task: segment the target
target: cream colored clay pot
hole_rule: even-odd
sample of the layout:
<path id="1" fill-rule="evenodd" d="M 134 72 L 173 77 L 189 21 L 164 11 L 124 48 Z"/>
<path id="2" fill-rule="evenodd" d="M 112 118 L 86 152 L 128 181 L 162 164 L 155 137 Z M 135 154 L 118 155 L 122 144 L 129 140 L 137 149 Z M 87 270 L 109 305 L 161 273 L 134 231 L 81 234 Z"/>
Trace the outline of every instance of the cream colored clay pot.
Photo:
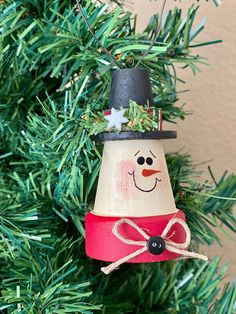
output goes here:
<path id="1" fill-rule="evenodd" d="M 132 140 L 106 141 L 104 144 L 102 163 L 99 178 L 98 185 L 93 213 L 97 215 L 123 217 L 139 217 L 165 215 L 177 212 L 168 173 L 163 147 L 161 140 L 148 140 Z"/>

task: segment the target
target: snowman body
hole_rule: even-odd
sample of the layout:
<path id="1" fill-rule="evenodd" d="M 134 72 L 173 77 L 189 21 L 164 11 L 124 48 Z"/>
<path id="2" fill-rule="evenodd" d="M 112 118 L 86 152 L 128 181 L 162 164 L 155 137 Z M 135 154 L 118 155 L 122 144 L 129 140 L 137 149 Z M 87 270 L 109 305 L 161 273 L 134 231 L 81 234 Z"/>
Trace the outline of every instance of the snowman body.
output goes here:
<path id="1" fill-rule="evenodd" d="M 124 218 L 130 219 L 136 224 L 148 233 L 150 237 L 161 234 L 170 220 L 174 217 L 178 218 L 184 221 L 185 217 L 182 211 L 176 209 L 163 148 L 162 141 L 154 139 L 144 139 L 142 140 L 132 140 L 108 141 L 104 143 L 102 162 L 95 201 L 94 210 L 90 213 L 86 215 L 85 223 L 86 229 L 86 252 L 88 256 L 100 260 L 114 262 L 132 253 L 138 247 L 128 245 L 119 240 L 112 232 L 115 223 Z M 128 261 L 130 263 L 139 263 L 154 262 L 178 258 L 178 254 L 165 250 L 161 255 L 153 255 L 148 251 Z M 128 225 L 122 225 L 119 229 L 120 234 L 125 238 L 137 241 L 143 241 L 142 236 L 133 228 Z M 184 243 L 186 235 L 183 229 L 179 224 L 176 224 L 168 231 L 172 241 L 179 243 Z"/>

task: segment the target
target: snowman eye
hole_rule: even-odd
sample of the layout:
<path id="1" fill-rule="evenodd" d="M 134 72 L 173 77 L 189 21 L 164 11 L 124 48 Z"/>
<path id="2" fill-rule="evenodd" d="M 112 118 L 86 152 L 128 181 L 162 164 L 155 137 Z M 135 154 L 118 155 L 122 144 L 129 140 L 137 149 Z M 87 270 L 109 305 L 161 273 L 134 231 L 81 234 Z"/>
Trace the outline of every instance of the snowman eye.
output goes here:
<path id="1" fill-rule="evenodd" d="M 149 156 L 146 160 L 146 162 L 148 165 L 152 165 L 153 163 L 153 159 L 150 157 Z"/>
<path id="2" fill-rule="evenodd" d="M 143 165 L 145 162 L 145 161 L 144 157 L 141 156 L 137 158 L 137 162 L 139 165 Z"/>

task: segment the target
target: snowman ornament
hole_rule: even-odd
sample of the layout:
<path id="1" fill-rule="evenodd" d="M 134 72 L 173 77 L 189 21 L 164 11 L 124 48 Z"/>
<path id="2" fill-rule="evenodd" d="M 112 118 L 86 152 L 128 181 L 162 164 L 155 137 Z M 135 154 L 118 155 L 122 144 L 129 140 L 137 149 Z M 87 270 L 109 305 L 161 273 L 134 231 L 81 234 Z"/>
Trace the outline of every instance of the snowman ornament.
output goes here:
<path id="1" fill-rule="evenodd" d="M 176 131 L 158 130 L 144 132 L 132 131 L 126 132 L 122 131 L 118 133 L 112 132 L 103 132 L 94 137 L 95 141 L 104 143 L 103 155 L 94 207 L 93 211 L 87 214 L 85 218 L 85 231 L 86 255 L 92 258 L 113 263 L 101 269 L 106 275 L 124 263 L 146 263 L 185 258 L 199 258 L 207 261 L 207 257 L 187 250 L 191 239 L 190 231 L 185 221 L 185 216 L 182 210 L 176 208 L 166 163 L 162 140 L 176 138 Z M 109 104 L 111 109 L 105 118 L 108 122 L 108 128 L 115 128 L 121 131 L 122 124 L 129 122 L 124 116 L 125 108 L 129 107 L 130 100 L 134 100 L 137 104 L 154 106 L 149 74 L 145 69 L 123 69 L 113 72 L 110 100 Z"/>

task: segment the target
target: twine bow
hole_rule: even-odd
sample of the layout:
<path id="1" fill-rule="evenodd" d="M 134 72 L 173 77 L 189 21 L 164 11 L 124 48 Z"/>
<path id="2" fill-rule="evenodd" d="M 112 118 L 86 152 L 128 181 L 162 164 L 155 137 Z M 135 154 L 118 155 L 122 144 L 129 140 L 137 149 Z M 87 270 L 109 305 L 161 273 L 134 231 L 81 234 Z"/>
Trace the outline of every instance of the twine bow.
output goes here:
<path id="1" fill-rule="evenodd" d="M 147 242 L 150 238 L 148 234 L 134 222 L 130 219 L 122 218 L 114 224 L 112 232 L 119 240 L 126 244 L 130 245 L 141 246 L 141 248 L 111 264 L 106 267 L 102 267 L 101 270 L 106 274 L 110 273 L 122 264 L 139 255 L 147 251 L 148 251 Z M 178 218 L 173 217 L 168 223 L 162 233 L 161 236 L 165 242 L 165 249 L 171 252 L 176 253 L 183 256 L 178 259 L 187 258 L 196 258 L 201 259 L 207 261 L 209 257 L 194 252 L 190 252 L 185 249 L 190 245 L 191 238 L 191 234 L 189 228 L 186 223 L 182 220 Z M 147 241 L 137 241 L 123 237 L 119 232 L 119 226 L 123 224 L 128 224 L 139 232 L 143 237 Z M 176 223 L 180 224 L 183 228 L 185 232 L 186 236 L 185 242 L 181 243 L 177 243 L 171 240 L 167 235 L 170 230 Z"/>

